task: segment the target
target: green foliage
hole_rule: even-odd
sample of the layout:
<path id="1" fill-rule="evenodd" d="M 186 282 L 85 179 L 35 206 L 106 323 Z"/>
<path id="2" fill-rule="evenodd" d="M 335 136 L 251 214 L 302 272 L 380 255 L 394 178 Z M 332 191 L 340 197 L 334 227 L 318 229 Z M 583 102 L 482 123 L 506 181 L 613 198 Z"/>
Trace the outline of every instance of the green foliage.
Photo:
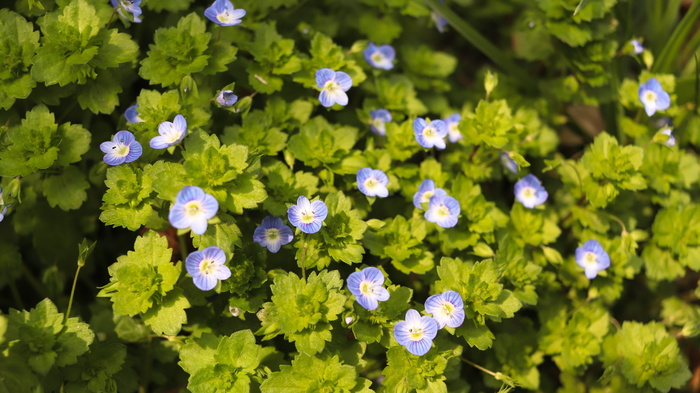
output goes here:
<path id="1" fill-rule="evenodd" d="M 291 366 L 282 365 L 279 371 L 272 374 L 260 387 L 262 393 L 303 392 L 309 393 L 322 391 L 332 393 L 346 392 L 351 393 L 367 393 L 372 391 L 368 388 L 372 382 L 359 376 L 354 367 L 342 364 L 338 356 L 319 358 L 301 352 L 292 362 Z"/>
<path id="2" fill-rule="evenodd" d="M 16 99 L 23 99 L 28 97 L 32 90 L 36 86 L 36 82 L 28 72 L 36 50 L 39 46 L 39 32 L 35 31 L 32 23 L 25 20 L 22 16 L 7 9 L 1 9 L 0 16 L 0 49 L 3 54 L 3 61 L 0 73 L 0 107 L 6 110 L 12 107 Z"/>

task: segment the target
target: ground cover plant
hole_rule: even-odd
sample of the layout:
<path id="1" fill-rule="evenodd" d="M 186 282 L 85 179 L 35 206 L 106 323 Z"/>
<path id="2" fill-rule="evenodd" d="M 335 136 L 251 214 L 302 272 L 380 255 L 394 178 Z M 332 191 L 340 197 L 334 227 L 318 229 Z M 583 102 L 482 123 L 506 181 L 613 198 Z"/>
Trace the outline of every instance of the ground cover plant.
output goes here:
<path id="1" fill-rule="evenodd" d="M 457 392 L 523 391 L 571 393 L 700 391 L 700 164 L 696 152 L 700 142 L 699 0 L 235 0 L 12 0 L 0 10 L 0 392 Z"/>

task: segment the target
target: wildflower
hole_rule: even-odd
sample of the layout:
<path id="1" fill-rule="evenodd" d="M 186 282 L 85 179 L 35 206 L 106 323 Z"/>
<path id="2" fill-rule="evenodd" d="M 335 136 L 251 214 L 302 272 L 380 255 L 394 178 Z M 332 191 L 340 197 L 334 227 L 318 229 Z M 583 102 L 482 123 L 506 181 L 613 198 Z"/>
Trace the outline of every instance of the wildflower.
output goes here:
<path id="1" fill-rule="evenodd" d="M 111 141 L 104 142 L 100 144 L 100 150 L 105 153 L 107 153 L 103 158 L 104 162 L 110 165 L 118 165 L 125 162 L 129 163 L 139 158 L 142 154 L 142 147 L 140 143 L 136 141 L 134 136 L 131 132 L 122 130 L 115 134 Z"/>
<path id="2" fill-rule="evenodd" d="M 516 174 L 519 172 L 519 168 L 517 163 L 511 158 L 510 157 L 508 153 L 501 153 L 500 158 L 502 165 L 508 170 L 514 174 Z"/>
<path id="3" fill-rule="evenodd" d="M 270 252 L 274 253 L 278 252 L 281 247 L 291 242 L 293 238 L 293 234 L 291 229 L 283 223 L 282 219 L 268 215 L 254 231 L 253 240 L 261 245 L 261 247 L 267 247 Z"/>
<path id="4" fill-rule="evenodd" d="M 435 120 L 429 123 L 424 119 L 419 117 L 414 120 L 413 126 L 415 134 L 415 138 L 422 147 L 427 148 L 435 147 L 439 149 L 444 149 L 446 146 L 444 139 L 448 132 L 446 123 L 441 120 Z"/>
<path id="5" fill-rule="evenodd" d="M 460 327 L 465 318 L 464 308 L 464 304 L 460 295 L 457 291 L 448 290 L 441 294 L 430 296 L 425 303 L 425 311 L 433 315 L 440 328 L 447 326 L 454 328 Z"/>
<path id="6" fill-rule="evenodd" d="M 644 48 L 639 40 L 635 39 L 633 39 L 630 41 L 630 45 L 631 43 L 633 49 L 633 53 L 636 55 L 642 54 L 644 52 Z"/>
<path id="7" fill-rule="evenodd" d="M 296 205 L 292 205 L 288 210 L 288 218 L 291 223 L 305 233 L 310 234 L 318 232 L 321 228 L 323 222 L 327 216 L 328 212 L 326 204 L 322 201 L 317 201 L 311 202 L 304 196 L 299 196 Z"/>
<path id="8" fill-rule="evenodd" d="M 8 208 L 12 205 L 6 205 L 0 213 L 0 221 L 1 223 L 4 219 L 7 213 Z"/>
<path id="9" fill-rule="evenodd" d="M 388 110 L 384 109 L 379 109 L 377 110 L 370 111 L 371 123 L 370 127 L 372 131 L 382 136 L 386 136 L 386 127 L 385 123 L 392 121 L 392 115 Z"/>
<path id="10" fill-rule="evenodd" d="M 533 174 L 528 174 L 517 182 L 514 187 L 515 197 L 519 201 L 526 207 L 531 209 L 544 203 L 548 197 L 548 193 L 537 178 Z"/>
<path id="11" fill-rule="evenodd" d="M 209 20 L 222 26 L 232 26 L 240 24 L 242 22 L 241 18 L 246 15 L 246 11 L 243 9 L 235 9 L 230 0 L 215 0 L 213 4 L 204 11 L 204 14 Z"/>
<path id="12" fill-rule="evenodd" d="M 373 43 L 370 42 L 368 46 L 364 51 L 364 56 L 369 65 L 375 68 L 387 70 L 391 70 L 393 67 L 393 62 L 395 58 L 395 51 L 393 47 L 389 45 L 382 45 L 378 47 Z"/>
<path id="13" fill-rule="evenodd" d="M 139 23 L 143 20 L 139 17 L 142 13 L 140 6 L 142 0 L 110 0 L 113 7 L 115 7 L 117 12 L 123 17 L 130 20 L 131 19 L 124 14 L 125 11 L 132 14 L 134 24 L 135 23 Z"/>
<path id="14" fill-rule="evenodd" d="M 592 279 L 597 276 L 598 272 L 604 270 L 610 266 L 610 260 L 609 256 L 602 247 L 602 245 L 596 240 L 588 240 L 583 246 L 576 248 L 575 255 L 576 263 L 585 270 L 585 274 L 588 279 Z"/>
<path id="15" fill-rule="evenodd" d="M 164 149 L 177 144 L 182 141 L 187 131 L 187 124 L 185 118 L 181 115 L 177 114 L 172 122 L 166 121 L 159 124 L 158 131 L 160 135 L 152 138 L 149 144 L 152 149 Z"/>
<path id="16" fill-rule="evenodd" d="M 427 316 L 422 316 L 414 309 L 407 310 L 405 321 L 399 321 L 394 328 L 394 335 L 396 340 L 400 345 L 405 346 L 410 353 L 417 356 L 421 356 L 427 353 L 431 348 L 433 339 L 436 337 L 439 326 L 435 319 Z"/>
<path id="17" fill-rule="evenodd" d="M 384 275 L 377 267 L 367 267 L 361 271 L 350 274 L 347 280 L 348 289 L 355 297 L 358 303 L 367 310 L 375 310 L 378 306 L 378 302 L 388 300 L 390 296 L 386 288 L 382 286 L 384 282 Z"/>
<path id="18" fill-rule="evenodd" d="M 218 281 L 227 279 L 231 276 L 231 272 L 229 268 L 225 266 L 226 258 L 224 251 L 220 248 L 215 246 L 210 246 L 201 251 L 195 251 L 188 255 L 185 262 L 187 272 L 192 276 L 195 286 L 201 290 L 206 291 L 213 289 L 217 285 Z"/>
<path id="19" fill-rule="evenodd" d="M 429 202 L 431 197 L 437 192 L 447 193 L 443 189 L 435 187 L 435 182 L 431 179 L 425 179 L 419 187 L 418 191 L 414 194 L 413 199 L 413 203 L 415 207 L 419 209 L 423 209 L 422 204 Z"/>
<path id="20" fill-rule="evenodd" d="M 139 105 L 138 104 L 134 104 L 126 109 L 124 116 L 127 122 L 127 123 L 131 124 L 143 122 L 145 121 L 139 116 L 137 109 Z"/>
<path id="21" fill-rule="evenodd" d="M 444 228 L 452 228 L 457 224 L 460 211 L 460 203 L 454 198 L 449 196 L 441 189 L 430 198 L 427 210 L 424 215 L 427 221 L 435 223 Z"/>
<path id="22" fill-rule="evenodd" d="M 173 227 L 180 229 L 190 228 L 195 234 L 200 235 L 205 233 L 208 225 L 207 221 L 216 215 L 219 206 L 217 200 L 211 195 L 204 192 L 200 187 L 194 186 L 186 186 L 179 191 L 176 197 L 176 201 L 171 207 L 169 214 L 169 221 Z"/>
<path id="23" fill-rule="evenodd" d="M 219 92 L 216 98 L 217 103 L 222 107 L 226 108 L 232 106 L 237 102 L 238 98 L 231 90 L 223 90 Z"/>
<path id="24" fill-rule="evenodd" d="M 346 93 L 352 86 L 352 79 L 347 73 L 340 71 L 335 71 L 329 68 L 323 68 L 318 70 L 317 70 L 315 75 L 317 86 L 322 89 L 319 98 L 320 103 L 325 107 L 330 107 L 337 103 L 342 106 L 348 105 L 348 97 Z"/>
<path id="25" fill-rule="evenodd" d="M 676 145 L 676 141 L 674 136 L 672 134 L 672 129 L 670 128 L 665 128 L 660 131 L 661 133 L 668 136 L 668 139 L 663 143 L 667 146 L 672 147 Z"/>
<path id="26" fill-rule="evenodd" d="M 640 99 L 648 116 L 652 116 L 657 110 L 664 110 L 669 108 L 670 104 L 670 95 L 664 91 L 657 79 L 651 77 L 646 83 L 639 86 L 638 94 Z"/>
<path id="27" fill-rule="evenodd" d="M 371 197 L 376 196 L 384 198 L 388 196 L 387 186 L 389 182 L 387 175 L 381 170 L 368 168 L 361 168 L 357 174 L 357 181 L 359 190 L 364 194 Z"/>
<path id="28" fill-rule="evenodd" d="M 442 120 L 446 123 L 448 131 L 448 138 L 450 142 L 454 143 L 462 139 L 463 137 L 458 127 L 462 116 L 456 113 L 449 116 Z"/>

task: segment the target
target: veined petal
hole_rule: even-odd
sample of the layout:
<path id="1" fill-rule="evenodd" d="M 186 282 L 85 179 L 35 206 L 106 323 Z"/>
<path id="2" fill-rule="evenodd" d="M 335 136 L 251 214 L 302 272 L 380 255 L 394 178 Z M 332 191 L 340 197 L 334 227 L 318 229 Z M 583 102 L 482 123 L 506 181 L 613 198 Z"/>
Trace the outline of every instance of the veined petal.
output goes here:
<path id="1" fill-rule="evenodd" d="M 316 71 L 315 77 L 317 85 L 319 88 L 323 88 L 327 82 L 334 79 L 335 77 L 336 72 L 329 68 L 323 68 Z"/>
<path id="2" fill-rule="evenodd" d="M 339 71 L 335 73 L 335 80 L 340 86 L 343 91 L 348 91 L 352 86 L 352 80 L 350 76 L 346 73 L 341 71 Z M 347 105 L 345 104 L 340 104 L 343 105 Z"/>

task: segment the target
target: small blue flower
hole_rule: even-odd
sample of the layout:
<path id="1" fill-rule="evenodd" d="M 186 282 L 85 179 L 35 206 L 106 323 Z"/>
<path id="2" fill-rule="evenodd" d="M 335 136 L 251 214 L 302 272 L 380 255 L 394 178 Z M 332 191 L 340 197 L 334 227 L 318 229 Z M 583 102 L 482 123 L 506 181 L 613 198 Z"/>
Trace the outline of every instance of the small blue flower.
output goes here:
<path id="1" fill-rule="evenodd" d="M 319 98 L 320 103 L 325 107 L 330 107 L 337 103 L 342 106 L 348 105 L 348 97 L 346 93 L 352 86 L 352 79 L 347 73 L 340 71 L 335 71 L 329 68 L 323 68 L 318 70 L 317 70 L 315 75 L 317 86 L 322 89 Z"/>
<path id="2" fill-rule="evenodd" d="M 668 136 L 668 138 L 664 144 L 667 146 L 672 147 L 676 145 L 676 141 L 674 136 L 672 134 L 672 129 L 670 128 L 665 128 L 659 132 L 663 134 Z"/>
<path id="3" fill-rule="evenodd" d="M 215 0 L 213 4 L 204 11 L 204 15 L 213 22 L 222 26 L 232 26 L 240 24 L 243 21 L 240 19 L 246 15 L 246 11 L 243 9 L 235 9 L 230 0 Z"/>
<path id="4" fill-rule="evenodd" d="M 392 121 L 392 115 L 388 110 L 384 109 L 380 109 L 376 110 L 370 111 L 371 123 L 370 127 L 373 132 L 382 136 L 386 135 L 386 123 Z"/>
<path id="5" fill-rule="evenodd" d="M 441 329 L 445 326 L 448 326 L 454 328 L 461 326 L 465 318 L 464 305 L 462 298 L 458 292 L 449 290 L 441 294 L 430 296 L 425 303 L 425 308 L 426 312 L 430 313 L 436 321 Z"/>
<path id="6" fill-rule="evenodd" d="M 431 348 L 433 339 L 435 338 L 439 329 L 439 326 L 435 319 L 427 316 L 421 316 L 415 309 L 409 309 L 406 314 L 405 321 L 399 321 L 394 328 L 394 335 L 396 340 L 400 345 L 405 346 L 410 353 L 417 356 L 421 356 L 427 353 Z"/>
<path id="7" fill-rule="evenodd" d="M 434 22 L 437 29 L 440 33 L 444 33 L 446 30 L 448 23 L 445 18 L 435 12 L 431 12 L 431 17 Z"/>
<path id="8" fill-rule="evenodd" d="M 636 55 L 642 54 L 644 52 L 644 48 L 639 40 L 635 39 L 632 39 L 630 42 L 633 48 L 633 53 Z"/>
<path id="9" fill-rule="evenodd" d="M 652 116 L 656 111 L 668 109 L 670 106 L 670 95 L 664 91 L 658 80 L 654 78 L 650 78 L 646 83 L 639 86 L 638 94 L 640 99 L 648 116 Z"/>
<path id="10" fill-rule="evenodd" d="M 271 216 L 267 216 L 258 227 L 254 230 L 253 240 L 261 245 L 261 247 L 267 247 L 270 252 L 277 253 L 282 246 L 291 242 L 294 236 L 291 229 L 279 218 Z"/>
<path id="11" fill-rule="evenodd" d="M 388 192 L 387 188 L 389 180 L 386 174 L 382 170 L 367 168 L 363 168 L 358 171 L 356 179 L 357 179 L 358 189 L 364 194 L 371 197 L 377 196 L 383 198 L 388 196 Z"/>
<path id="12" fill-rule="evenodd" d="M 415 138 L 422 147 L 427 148 L 435 147 L 439 149 L 444 149 L 446 146 L 444 139 L 448 132 L 447 125 L 443 120 L 435 120 L 429 123 L 424 119 L 419 117 L 414 120 L 413 129 L 414 127 Z"/>
<path id="13" fill-rule="evenodd" d="M 514 174 L 517 174 L 519 171 L 519 167 L 517 163 L 507 154 L 509 153 L 501 153 L 500 155 L 500 159 L 503 166 L 508 170 Z"/>
<path id="14" fill-rule="evenodd" d="M 422 204 L 429 202 L 431 197 L 438 191 L 447 194 L 444 190 L 440 188 L 436 188 L 433 179 L 425 179 L 419 187 L 418 191 L 414 194 L 413 199 L 413 203 L 415 207 L 422 210 L 423 208 Z"/>
<path id="15" fill-rule="evenodd" d="M 173 227 L 180 229 L 190 228 L 195 234 L 200 235 L 205 233 L 208 225 L 207 221 L 215 216 L 218 210 L 218 201 L 211 195 L 204 192 L 200 187 L 194 186 L 186 186 L 179 191 L 176 197 L 176 201 L 171 207 L 169 213 L 169 221 Z"/>
<path id="16" fill-rule="evenodd" d="M 428 208 L 424 215 L 427 221 L 435 223 L 444 228 L 452 228 L 457 224 L 460 211 L 460 204 L 455 198 L 448 196 L 442 189 L 438 189 L 430 199 L 429 201 Z"/>
<path id="17" fill-rule="evenodd" d="M 517 182 L 514 187 L 515 198 L 522 203 L 526 207 L 531 209 L 544 203 L 548 197 L 548 193 L 542 185 L 538 178 L 531 174 L 528 174 Z"/>
<path id="18" fill-rule="evenodd" d="M 375 310 L 378 306 L 378 302 L 388 300 L 390 296 L 386 288 L 382 286 L 384 282 L 384 275 L 378 268 L 372 267 L 368 267 L 361 271 L 350 274 L 347 280 L 348 289 L 355 297 L 358 303 L 367 310 Z"/>
<path id="19" fill-rule="evenodd" d="M 128 124 L 131 124 L 143 122 L 145 121 L 139 116 L 137 109 L 139 105 L 138 104 L 134 104 L 126 109 L 124 116 Z"/>
<path id="20" fill-rule="evenodd" d="M 449 116 L 442 120 L 446 123 L 448 130 L 448 138 L 450 142 L 454 143 L 464 138 L 463 137 L 458 127 L 461 120 L 461 115 L 456 113 Z"/>
<path id="21" fill-rule="evenodd" d="M 595 278 L 600 271 L 607 269 L 610 265 L 610 259 L 608 254 L 597 240 L 590 240 L 585 242 L 583 246 L 576 248 L 575 255 L 576 263 L 584 269 L 586 277 L 589 279 Z"/>
<path id="22" fill-rule="evenodd" d="M 311 234 L 318 232 L 321 228 L 323 222 L 327 216 L 328 212 L 326 204 L 322 201 L 317 201 L 311 202 L 304 196 L 299 196 L 296 205 L 289 206 L 288 213 L 288 218 L 291 224 L 298 228 L 304 233 Z"/>
<path id="23" fill-rule="evenodd" d="M 181 115 L 177 114 L 172 122 L 166 121 L 159 124 L 158 131 L 160 135 L 152 138 L 149 144 L 152 149 L 164 149 L 177 144 L 183 140 L 187 131 L 187 124 L 185 118 Z"/>
<path id="24" fill-rule="evenodd" d="M 370 42 L 368 46 L 364 51 L 364 56 L 369 65 L 375 68 L 387 70 L 390 70 L 394 67 L 393 62 L 395 58 L 395 51 L 393 47 L 389 45 L 382 45 L 378 47 L 373 43 Z"/>
<path id="25" fill-rule="evenodd" d="M 220 248 L 215 246 L 210 246 L 201 251 L 196 251 L 189 254 L 186 259 L 185 263 L 187 272 L 192 276 L 194 285 L 201 290 L 206 291 L 213 289 L 217 285 L 218 281 L 227 279 L 231 276 L 231 272 L 229 268 L 225 266 L 226 258 L 224 251 Z"/>
<path id="26" fill-rule="evenodd" d="M 217 103 L 222 107 L 226 108 L 231 106 L 235 104 L 238 100 L 238 96 L 234 95 L 232 90 L 223 90 L 219 92 L 216 98 Z"/>
<path id="27" fill-rule="evenodd" d="M 104 162 L 110 165 L 118 165 L 125 162 L 128 163 L 138 159 L 142 154 L 142 148 L 141 143 L 137 142 L 133 134 L 128 131 L 120 131 L 116 133 L 111 141 L 104 142 L 100 144 L 101 151 L 107 154 L 103 158 Z"/>
<path id="28" fill-rule="evenodd" d="M 4 219 L 7 213 L 8 208 L 12 205 L 10 204 L 11 205 L 6 205 L 0 213 L 0 221 L 1 223 Z"/>
<path id="29" fill-rule="evenodd" d="M 110 0 L 113 7 L 115 7 L 117 11 L 120 15 L 126 19 L 132 20 L 123 13 L 126 12 L 132 14 L 134 24 L 135 23 L 139 23 L 143 20 L 139 17 L 142 13 L 140 6 L 142 0 Z"/>

